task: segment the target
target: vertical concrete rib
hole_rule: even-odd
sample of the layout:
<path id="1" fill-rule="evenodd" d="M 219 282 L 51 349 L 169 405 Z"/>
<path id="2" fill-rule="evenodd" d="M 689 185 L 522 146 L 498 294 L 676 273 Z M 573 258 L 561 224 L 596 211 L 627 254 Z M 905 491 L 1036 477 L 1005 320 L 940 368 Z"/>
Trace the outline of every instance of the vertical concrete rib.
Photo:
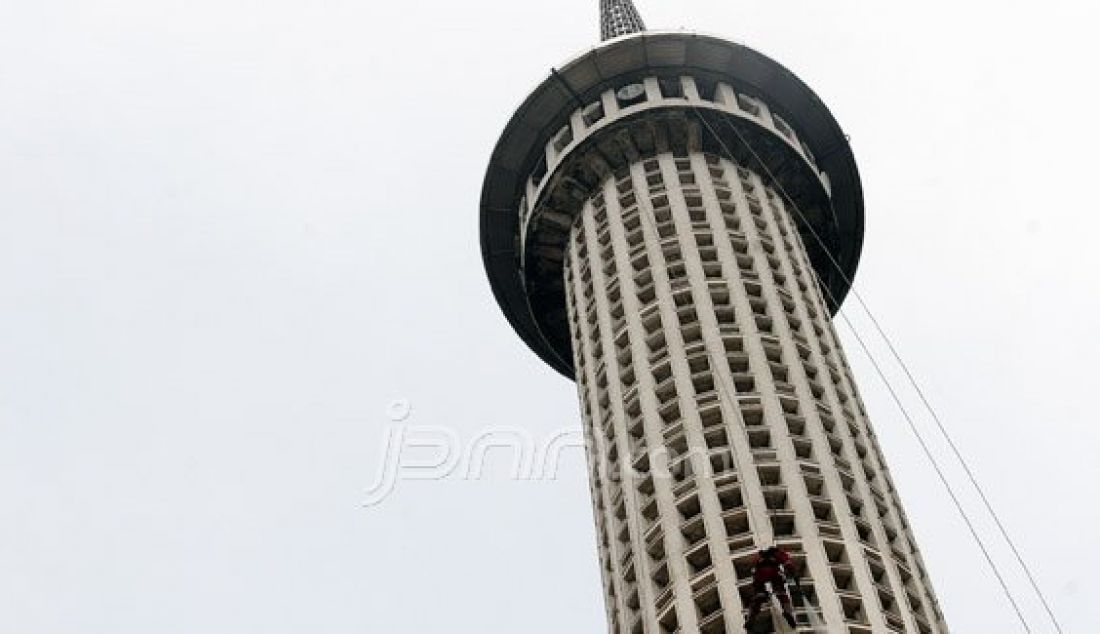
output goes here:
<path id="1" fill-rule="evenodd" d="M 683 584 L 675 582 L 688 577 L 681 543 L 675 537 L 680 533 L 669 476 L 668 452 L 658 450 L 664 447 L 662 405 L 658 396 L 657 380 L 650 371 L 649 352 L 644 324 L 632 317 L 640 312 L 641 307 L 632 278 L 621 277 L 621 282 L 635 293 L 623 293 L 624 310 L 631 308 L 626 318 L 629 341 L 629 360 L 636 373 L 642 430 L 652 476 L 652 493 L 658 512 L 657 520 L 649 522 L 647 545 L 660 554 L 656 567 L 666 566 L 669 582 L 664 590 L 655 587 L 656 598 L 650 609 L 661 615 L 669 613 L 663 599 L 671 589 L 671 599 L 676 604 L 677 624 L 686 631 L 694 631 L 695 622 L 693 611 L 688 610 L 691 598 Z M 619 271 L 628 272 L 633 269 L 627 260 L 629 253 L 623 220 L 622 199 L 633 199 L 636 213 L 643 217 L 646 213 L 645 204 L 634 190 L 630 175 L 621 178 L 611 177 L 603 184 Z M 645 249 L 652 264 L 656 255 L 651 237 L 643 232 Z M 664 297 L 657 283 L 656 299 L 664 324 Z M 634 510 L 641 517 L 641 507 Z M 661 545 L 652 544 L 659 539 Z"/>
<path id="2" fill-rule="evenodd" d="M 627 566 L 633 566 L 637 580 L 647 579 L 648 567 L 645 557 L 644 529 L 639 520 L 638 514 L 631 511 L 640 507 L 631 465 L 624 460 L 631 452 L 626 427 L 620 370 L 614 355 L 607 355 L 608 351 L 614 350 L 613 325 L 608 288 L 607 267 L 601 254 L 604 247 L 600 242 L 595 215 L 596 203 L 589 201 L 581 218 L 585 245 L 588 254 L 598 321 L 596 333 L 603 354 L 594 359 L 596 366 L 606 372 L 607 396 L 597 393 L 597 400 L 604 400 L 610 403 L 614 442 L 604 457 L 617 456 L 618 468 L 608 468 L 609 481 L 614 491 L 621 493 L 612 496 L 613 505 L 608 511 L 617 516 L 620 500 L 626 512 L 620 519 L 629 533 L 630 557 L 628 562 L 619 562 Z M 647 583 L 637 583 L 632 592 L 637 592 L 638 603 L 643 613 L 644 633 L 656 632 L 656 619 L 652 609 L 651 589 Z M 592 389 L 598 389 L 599 383 L 592 383 Z M 628 606 L 632 599 L 627 596 Z"/>
<path id="3" fill-rule="evenodd" d="M 609 478 L 618 476 L 608 473 L 609 466 L 605 456 L 609 455 L 609 443 L 615 443 L 615 438 L 609 441 L 605 433 L 596 425 L 605 415 L 593 416 L 591 386 L 596 384 L 595 368 L 598 360 L 593 350 L 590 333 L 580 328 L 589 309 L 589 301 L 594 301 L 594 293 L 586 293 L 581 275 L 575 272 L 579 269 L 587 269 L 587 264 L 582 262 L 578 253 L 578 241 L 583 242 L 585 234 L 579 231 L 569 242 L 570 255 L 566 264 L 567 308 L 575 331 L 574 344 L 575 366 L 578 370 L 577 386 L 582 407 L 586 441 L 586 454 L 588 458 L 599 549 L 610 631 L 615 632 L 618 623 L 628 614 L 625 604 L 627 578 L 622 565 L 623 553 L 617 541 L 613 540 L 613 506 L 607 484 Z"/>

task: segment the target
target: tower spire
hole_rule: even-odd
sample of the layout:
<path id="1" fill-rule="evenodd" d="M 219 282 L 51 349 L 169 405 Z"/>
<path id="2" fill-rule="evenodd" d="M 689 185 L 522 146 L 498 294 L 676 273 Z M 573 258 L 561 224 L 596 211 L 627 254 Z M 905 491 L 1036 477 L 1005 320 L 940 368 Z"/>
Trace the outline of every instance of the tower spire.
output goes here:
<path id="1" fill-rule="evenodd" d="M 605 41 L 620 36 L 645 31 L 646 28 L 642 19 L 632 0 L 600 0 L 601 16 L 601 39 Z"/>

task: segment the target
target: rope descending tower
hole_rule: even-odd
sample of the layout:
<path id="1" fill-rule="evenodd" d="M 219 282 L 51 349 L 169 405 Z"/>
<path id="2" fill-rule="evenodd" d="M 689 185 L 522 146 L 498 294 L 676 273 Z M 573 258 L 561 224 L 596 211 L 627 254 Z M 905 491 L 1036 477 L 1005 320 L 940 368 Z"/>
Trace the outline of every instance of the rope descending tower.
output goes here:
<path id="1" fill-rule="evenodd" d="M 719 38 L 684 32 L 648 32 L 631 0 L 601 0 L 601 44 L 553 70 L 516 111 L 493 152 L 481 197 L 481 251 L 495 297 L 517 333 L 548 365 L 577 383 L 585 429 L 600 558 L 610 631 L 617 634 L 738 633 L 753 595 L 751 564 L 757 549 L 778 544 L 798 559 L 810 600 L 797 614 L 801 625 L 824 623 L 829 632 L 942 634 L 948 630 L 831 320 L 855 274 L 863 239 L 863 202 L 858 170 L 844 134 L 821 100 L 789 70 L 754 50 Z"/>

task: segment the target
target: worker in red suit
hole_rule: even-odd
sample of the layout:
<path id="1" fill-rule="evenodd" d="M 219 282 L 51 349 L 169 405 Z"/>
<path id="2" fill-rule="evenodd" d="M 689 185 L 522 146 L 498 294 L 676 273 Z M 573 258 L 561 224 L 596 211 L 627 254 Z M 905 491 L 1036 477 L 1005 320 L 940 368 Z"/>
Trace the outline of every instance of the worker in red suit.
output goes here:
<path id="1" fill-rule="evenodd" d="M 776 546 L 759 551 L 753 561 L 753 578 L 754 596 L 746 623 L 746 627 L 753 623 L 770 596 L 769 592 L 774 593 L 779 600 L 783 610 L 783 617 L 791 628 L 796 628 L 797 624 L 793 612 L 792 602 L 786 584 L 788 574 L 798 585 L 798 566 L 786 551 Z"/>

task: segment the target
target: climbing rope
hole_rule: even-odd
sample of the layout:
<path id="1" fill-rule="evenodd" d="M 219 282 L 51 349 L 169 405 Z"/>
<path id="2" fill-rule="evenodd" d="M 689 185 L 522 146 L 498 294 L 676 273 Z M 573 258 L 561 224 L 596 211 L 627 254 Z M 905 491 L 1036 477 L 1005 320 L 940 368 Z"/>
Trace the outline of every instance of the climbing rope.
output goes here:
<path id="1" fill-rule="evenodd" d="M 1058 632 L 1063 631 L 1035 578 L 967 462 L 896 348 L 844 271 L 825 242 L 811 226 L 795 200 L 785 190 L 752 145 L 732 123 L 723 119 L 727 126 L 756 160 L 783 197 L 791 206 L 811 235 L 850 288 L 853 295 L 872 321 L 878 334 L 886 341 L 895 360 L 902 366 L 909 381 L 920 396 L 922 402 L 934 419 L 940 432 L 947 441 L 957 459 L 962 465 L 972 485 L 977 490 L 986 509 L 993 518 L 1003 539 L 1007 542 Z M 1004 593 L 1025 630 L 1032 631 L 1005 579 L 931 450 L 897 393 L 863 339 L 845 313 L 839 311 L 839 304 L 829 288 L 819 280 L 819 285 L 838 307 L 838 312 L 851 330 L 900 410 L 942 483 L 998 581 Z M 730 160 L 734 160 L 734 156 L 724 141 L 698 108 L 689 104 L 699 119 Z"/>

